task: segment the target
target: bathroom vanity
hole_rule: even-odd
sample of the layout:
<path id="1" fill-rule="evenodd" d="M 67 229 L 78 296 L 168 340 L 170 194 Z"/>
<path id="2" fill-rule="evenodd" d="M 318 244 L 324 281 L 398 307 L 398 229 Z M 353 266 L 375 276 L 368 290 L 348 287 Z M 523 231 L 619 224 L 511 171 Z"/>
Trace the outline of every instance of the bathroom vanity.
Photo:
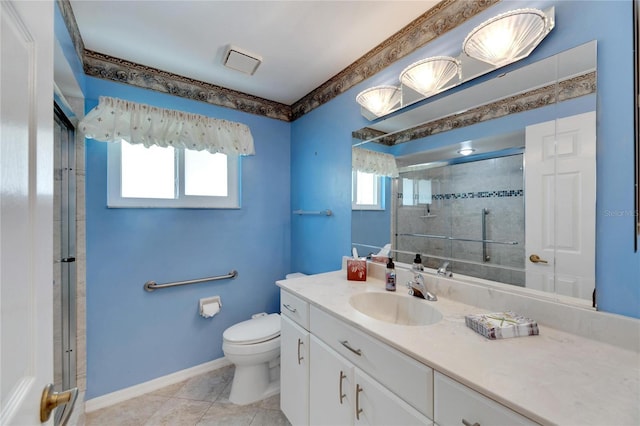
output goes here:
<path id="1" fill-rule="evenodd" d="M 466 284 L 450 279 L 427 276 L 427 284 L 439 295 L 436 303 L 410 297 L 404 285 L 409 271 L 399 271 L 398 290 L 389 300 L 399 300 L 410 315 L 420 317 L 414 326 L 410 319 L 368 312 L 358 300 L 367 300 L 370 308 L 375 299 L 385 299 L 384 281 L 373 270 L 366 282 L 348 281 L 344 270 L 276 282 L 281 288 L 282 327 L 281 332 L 281 408 L 293 424 L 347 425 L 352 424 L 452 425 L 615 424 L 640 424 L 640 358 L 637 343 L 640 321 L 610 315 L 608 326 L 620 320 L 622 333 L 635 331 L 627 348 L 594 340 L 546 325 L 545 318 L 538 318 L 540 335 L 491 341 L 465 326 L 464 315 L 493 311 L 494 306 L 481 307 L 461 302 Z M 430 304 L 429 310 L 436 309 L 441 316 L 421 317 L 417 304 Z M 468 292 L 497 292 L 476 286 Z M 362 297 L 362 293 L 381 293 L 381 297 Z M 483 297 L 471 296 L 479 303 Z"/>

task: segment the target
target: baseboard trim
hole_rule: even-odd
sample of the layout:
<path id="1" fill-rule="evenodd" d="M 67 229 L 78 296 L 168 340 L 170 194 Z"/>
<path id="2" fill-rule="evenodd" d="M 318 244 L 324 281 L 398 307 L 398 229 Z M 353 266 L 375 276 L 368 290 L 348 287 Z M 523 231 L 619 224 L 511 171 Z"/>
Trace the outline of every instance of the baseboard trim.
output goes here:
<path id="1" fill-rule="evenodd" d="M 231 363 L 224 357 L 211 361 L 148 381 L 85 401 L 85 412 L 87 413 L 101 409 L 147 393 L 155 391 L 169 385 L 174 384 L 201 374 L 231 365 Z"/>

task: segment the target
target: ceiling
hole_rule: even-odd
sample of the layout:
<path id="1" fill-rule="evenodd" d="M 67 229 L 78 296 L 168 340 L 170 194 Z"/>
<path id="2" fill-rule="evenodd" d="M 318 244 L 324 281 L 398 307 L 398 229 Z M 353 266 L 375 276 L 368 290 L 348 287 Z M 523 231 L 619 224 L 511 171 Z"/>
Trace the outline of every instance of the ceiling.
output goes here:
<path id="1" fill-rule="evenodd" d="M 310 1 L 299 0 L 281 1 L 168 1 L 144 0 L 132 1 L 70 0 L 73 12 L 86 49 L 284 104 L 291 105 L 341 71 L 439 2 L 435 0 L 395 1 Z M 230 43 L 242 50 L 262 57 L 262 62 L 254 74 L 250 75 L 224 67 L 221 61 Z"/>

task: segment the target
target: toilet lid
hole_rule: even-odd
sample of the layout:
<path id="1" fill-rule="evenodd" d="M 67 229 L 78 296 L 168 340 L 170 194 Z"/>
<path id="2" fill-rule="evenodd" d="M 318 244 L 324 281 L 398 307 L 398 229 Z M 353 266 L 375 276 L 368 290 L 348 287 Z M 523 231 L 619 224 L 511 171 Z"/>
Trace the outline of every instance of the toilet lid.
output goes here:
<path id="1" fill-rule="evenodd" d="M 243 344 L 251 344 L 266 341 L 276 337 L 280 335 L 280 314 L 274 313 L 244 321 L 234 325 L 226 329 L 223 334 L 223 339 L 230 343 Z"/>

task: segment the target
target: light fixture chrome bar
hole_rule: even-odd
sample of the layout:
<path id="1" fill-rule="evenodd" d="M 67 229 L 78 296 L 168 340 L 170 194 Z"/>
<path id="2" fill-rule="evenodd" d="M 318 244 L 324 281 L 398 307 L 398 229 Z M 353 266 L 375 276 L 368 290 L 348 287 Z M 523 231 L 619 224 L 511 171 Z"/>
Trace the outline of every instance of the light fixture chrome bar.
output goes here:
<path id="1" fill-rule="evenodd" d="M 197 279 L 181 281 L 174 282 L 162 284 L 158 284 L 153 281 L 149 281 L 144 284 L 144 289 L 150 292 L 158 289 L 199 283 L 227 279 L 232 279 L 237 277 L 238 273 L 236 270 L 232 270 L 231 272 L 225 275 L 222 275 Z"/>

